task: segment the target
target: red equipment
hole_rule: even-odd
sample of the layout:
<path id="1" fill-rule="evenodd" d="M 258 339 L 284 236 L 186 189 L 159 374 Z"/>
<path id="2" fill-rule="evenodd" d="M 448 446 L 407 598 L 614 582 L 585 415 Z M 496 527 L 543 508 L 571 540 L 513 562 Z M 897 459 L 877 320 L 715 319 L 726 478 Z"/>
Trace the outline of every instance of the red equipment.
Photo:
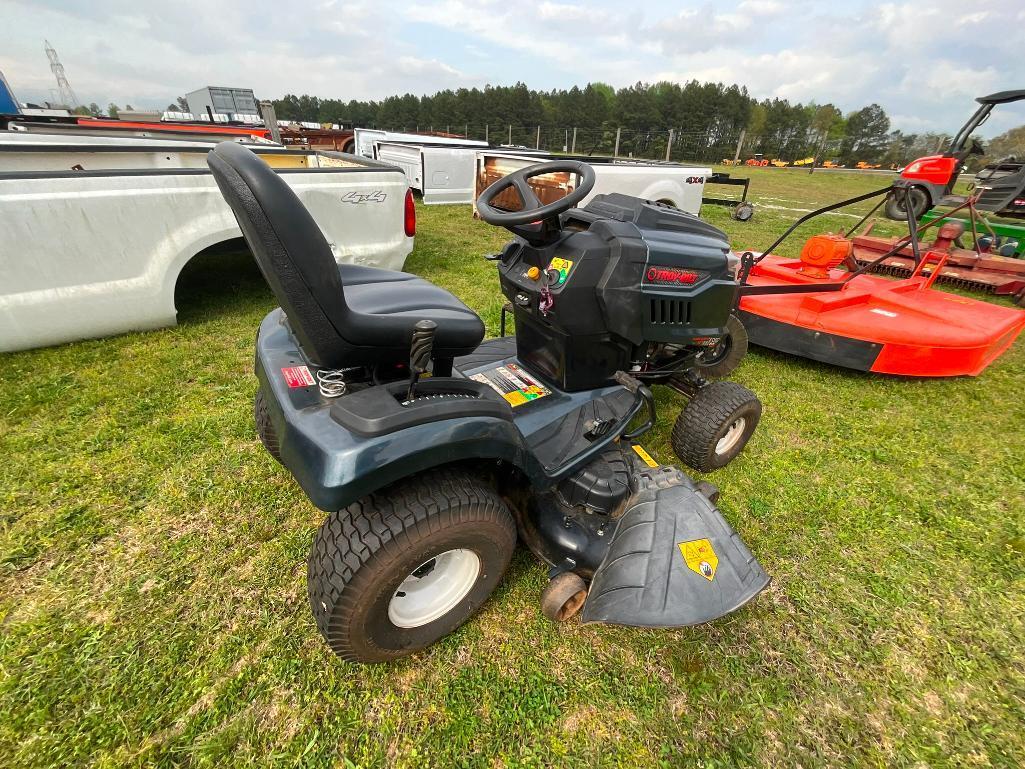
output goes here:
<path id="1" fill-rule="evenodd" d="M 937 290 L 932 287 L 951 259 L 950 242 L 960 234 L 961 225 L 948 223 L 940 228 L 934 247 L 923 250 L 911 235 L 899 240 L 870 263 L 859 266 L 854 258 L 855 244 L 840 235 L 817 235 L 806 241 L 799 260 L 776 256 L 770 253 L 803 222 L 824 212 L 888 193 L 886 188 L 815 211 L 798 220 L 760 257 L 751 252 L 742 253 L 738 313 L 752 343 L 844 367 L 877 373 L 926 377 L 978 375 L 1012 344 L 1025 326 L 1025 312 Z M 899 280 L 865 274 L 910 244 L 914 256 L 910 277 Z M 921 232 L 908 217 L 909 230 L 917 236 Z"/>
<path id="2" fill-rule="evenodd" d="M 984 155 L 984 148 L 972 137 L 972 133 L 982 125 L 996 106 L 1025 99 L 1025 90 L 1013 90 L 995 93 L 975 99 L 981 105 L 954 137 L 946 151 L 941 154 L 923 157 L 909 163 L 894 182 L 893 191 L 886 201 L 885 213 L 889 218 L 900 221 L 905 218 L 907 205 L 906 194 L 910 194 L 913 218 L 917 219 L 928 210 L 939 205 L 959 205 L 965 200 L 951 194 L 962 167 L 970 155 Z M 1025 179 L 1025 164 L 1011 160 L 989 165 L 977 175 L 980 193 L 977 203 L 978 209 L 1008 216 L 1025 218 L 1025 200 L 1018 197 Z"/>
<path id="3" fill-rule="evenodd" d="M 802 249 L 800 256 L 801 268 L 797 271 L 802 275 L 816 279 L 829 279 L 829 270 L 838 266 L 852 255 L 852 243 L 843 236 L 829 233 L 823 235 L 815 235 L 808 239 Z"/>
<path id="4" fill-rule="evenodd" d="M 944 252 L 948 257 L 945 266 L 939 270 L 939 282 L 969 289 L 982 290 L 998 295 L 1014 296 L 1020 300 L 1025 296 L 1025 260 L 957 247 L 953 242 L 965 232 L 962 222 L 948 222 L 939 229 L 936 239 L 931 243 L 919 242 L 919 249 L 927 249 L 931 252 Z M 891 252 L 900 239 L 871 236 L 871 226 L 862 234 L 853 237 L 853 255 L 859 266 L 874 263 L 881 254 Z M 910 276 L 917 267 L 912 246 L 908 244 L 875 266 L 873 271 L 900 277 Z M 923 271 L 928 275 L 933 269 L 928 265 Z"/>
<path id="5" fill-rule="evenodd" d="M 226 125 L 209 122 L 191 121 L 177 121 L 173 122 L 126 120 L 79 117 L 75 122 L 83 128 L 103 129 L 125 131 L 150 131 L 158 133 L 172 132 L 177 133 L 192 133 L 208 135 L 241 136 L 249 136 L 268 139 L 271 132 L 262 126 L 254 126 L 239 124 Z"/>

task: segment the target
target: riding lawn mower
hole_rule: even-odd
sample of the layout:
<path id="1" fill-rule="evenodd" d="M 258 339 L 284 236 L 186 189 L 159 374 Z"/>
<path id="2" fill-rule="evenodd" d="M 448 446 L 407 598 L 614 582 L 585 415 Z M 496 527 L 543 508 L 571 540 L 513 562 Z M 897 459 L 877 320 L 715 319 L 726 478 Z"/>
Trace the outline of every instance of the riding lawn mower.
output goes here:
<path id="1" fill-rule="evenodd" d="M 980 106 L 953 138 L 948 148 L 941 154 L 919 158 L 908 164 L 894 182 L 892 191 L 886 201 L 885 212 L 888 218 L 903 222 L 909 208 L 916 220 L 935 206 L 961 206 L 967 199 L 953 194 L 953 189 L 965 163 L 971 155 L 983 155 L 986 151 L 972 135 L 988 118 L 996 106 L 1025 100 L 1025 90 L 1010 90 L 976 98 Z M 981 169 L 977 174 L 972 193 L 976 199 L 974 205 L 980 211 L 1011 218 L 1025 218 L 1025 162 L 1019 158 L 1006 158 Z"/>
<path id="2" fill-rule="evenodd" d="M 446 290 L 409 274 L 338 262 L 316 223 L 288 185 L 258 157 L 236 143 L 224 142 L 209 155 L 209 166 L 280 306 L 264 318 L 257 337 L 255 419 L 262 443 L 327 516 L 315 536 L 308 562 L 308 591 L 314 618 L 329 647 L 347 661 L 389 661 L 428 646 L 459 627 L 482 605 L 506 571 L 518 539 L 547 565 L 550 581 L 541 599 L 543 614 L 558 622 L 579 612 L 583 621 L 647 627 L 680 627 L 714 620 L 746 604 L 768 585 L 769 577 L 717 508 L 717 488 L 657 462 L 636 442 L 657 420 L 651 383 L 669 384 L 689 397 L 672 430 L 672 448 L 687 465 L 704 473 L 724 466 L 744 448 L 759 420 L 762 405 L 750 391 L 733 382 L 708 380 L 702 372 L 728 373 L 721 348 L 737 298 L 737 262 L 722 231 L 674 208 L 618 194 L 598 195 L 585 208 L 574 208 L 594 187 L 594 171 L 584 163 L 557 160 L 519 170 L 495 182 L 476 201 L 482 220 L 509 229 L 514 237 L 493 260 L 516 324 L 514 336 L 485 340 L 482 320 Z M 579 181 L 569 196 L 543 206 L 528 181 L 552 171 L 574 173 Z M 490 204 L 510 188 L 522 199 L 520 211 L 501 211 Z"/>

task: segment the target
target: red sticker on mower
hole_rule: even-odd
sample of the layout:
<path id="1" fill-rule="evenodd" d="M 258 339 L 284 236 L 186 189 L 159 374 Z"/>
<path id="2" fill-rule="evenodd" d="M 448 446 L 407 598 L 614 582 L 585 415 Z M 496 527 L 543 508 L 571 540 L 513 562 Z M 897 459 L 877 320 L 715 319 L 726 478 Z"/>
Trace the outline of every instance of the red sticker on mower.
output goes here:
<path id="1" fill-rule="evenodd" d="M 303 365 L 294 367 L 282 368 L 281 371 L 289 388 L 295 388 L 315 385 L 315 379 L 307 366 Z"/>
<path id="2" fill-rule="evenodd" d="M 697 282 L 701 276 L 698 272 L 672 267 L 667 267 L 654 265 L 647 268 L 646 274 L 646 278 L 649 283 L 660 284 L 674 284 L 691 285 Z"/>

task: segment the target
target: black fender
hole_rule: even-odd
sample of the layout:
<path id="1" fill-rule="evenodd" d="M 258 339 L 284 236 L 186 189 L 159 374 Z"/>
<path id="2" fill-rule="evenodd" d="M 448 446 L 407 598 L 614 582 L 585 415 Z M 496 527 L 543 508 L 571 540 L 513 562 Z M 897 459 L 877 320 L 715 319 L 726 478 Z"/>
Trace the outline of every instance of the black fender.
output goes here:
<path id="1" fill-rule="evenodd" d="M 315 384 L 296 386 L 295 378 L 284 373 L 306 365 L 280 310 L 274 310 L 262 322 L 256 344 L 255 372 L 264 395 L 269 419 L 278 438 L 281 460 L 316 507 L 327 512 L 336 511 L 379 489 L 411 475 L 456 462 L 486 462 L 505 461 L 520 469 L 533 483 L 548 484 L 543 468 L 526 448 L 505 401 L 497 408 L 491 403 L 456 405 L 450 412 L 441 411 L 407 426 L 382 423 L 381 428 L 352 429 L 338 407 L 343 401 L 324 401 Z M 371 388 L 379 392 L 405 384 Z M 368 391 L 345 397 L 347 402 Z M 431 388 L 431 380 L 425 380 L 424 387 Z M 478 384 L 464 380 L 468 387 Z"/>

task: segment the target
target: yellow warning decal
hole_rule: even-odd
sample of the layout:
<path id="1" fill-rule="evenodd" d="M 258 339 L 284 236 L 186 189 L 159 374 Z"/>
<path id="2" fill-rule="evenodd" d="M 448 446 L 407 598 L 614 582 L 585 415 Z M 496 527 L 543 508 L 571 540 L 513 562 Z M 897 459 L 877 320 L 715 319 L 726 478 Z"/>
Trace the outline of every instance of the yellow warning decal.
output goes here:
<path id="1" fill-rule="evenodd" d="M 632 444 L 632 448 L 648 467 L 656 468 L 660 466 L 659 465 L 644 448 L 636 444 Z"/>
<path id="2" fill-rule="evenodd" d="M 566 281 L 568 274 L 574 263 L 574 261 L 557 257 L 551 260 L 548 269 L 553 269 L 559 272 L 559 278 L 556 285 L 562 285 Z"/>
<path id="3" fill-rule="evenodd" d="M 709 581 L 713 580 L 717 569 L 718 559 L 712 546 L 708 539 L 699 539 L 691 541 L 678 543 L 680 549 L 688 568 L 704 577 Z"/>

